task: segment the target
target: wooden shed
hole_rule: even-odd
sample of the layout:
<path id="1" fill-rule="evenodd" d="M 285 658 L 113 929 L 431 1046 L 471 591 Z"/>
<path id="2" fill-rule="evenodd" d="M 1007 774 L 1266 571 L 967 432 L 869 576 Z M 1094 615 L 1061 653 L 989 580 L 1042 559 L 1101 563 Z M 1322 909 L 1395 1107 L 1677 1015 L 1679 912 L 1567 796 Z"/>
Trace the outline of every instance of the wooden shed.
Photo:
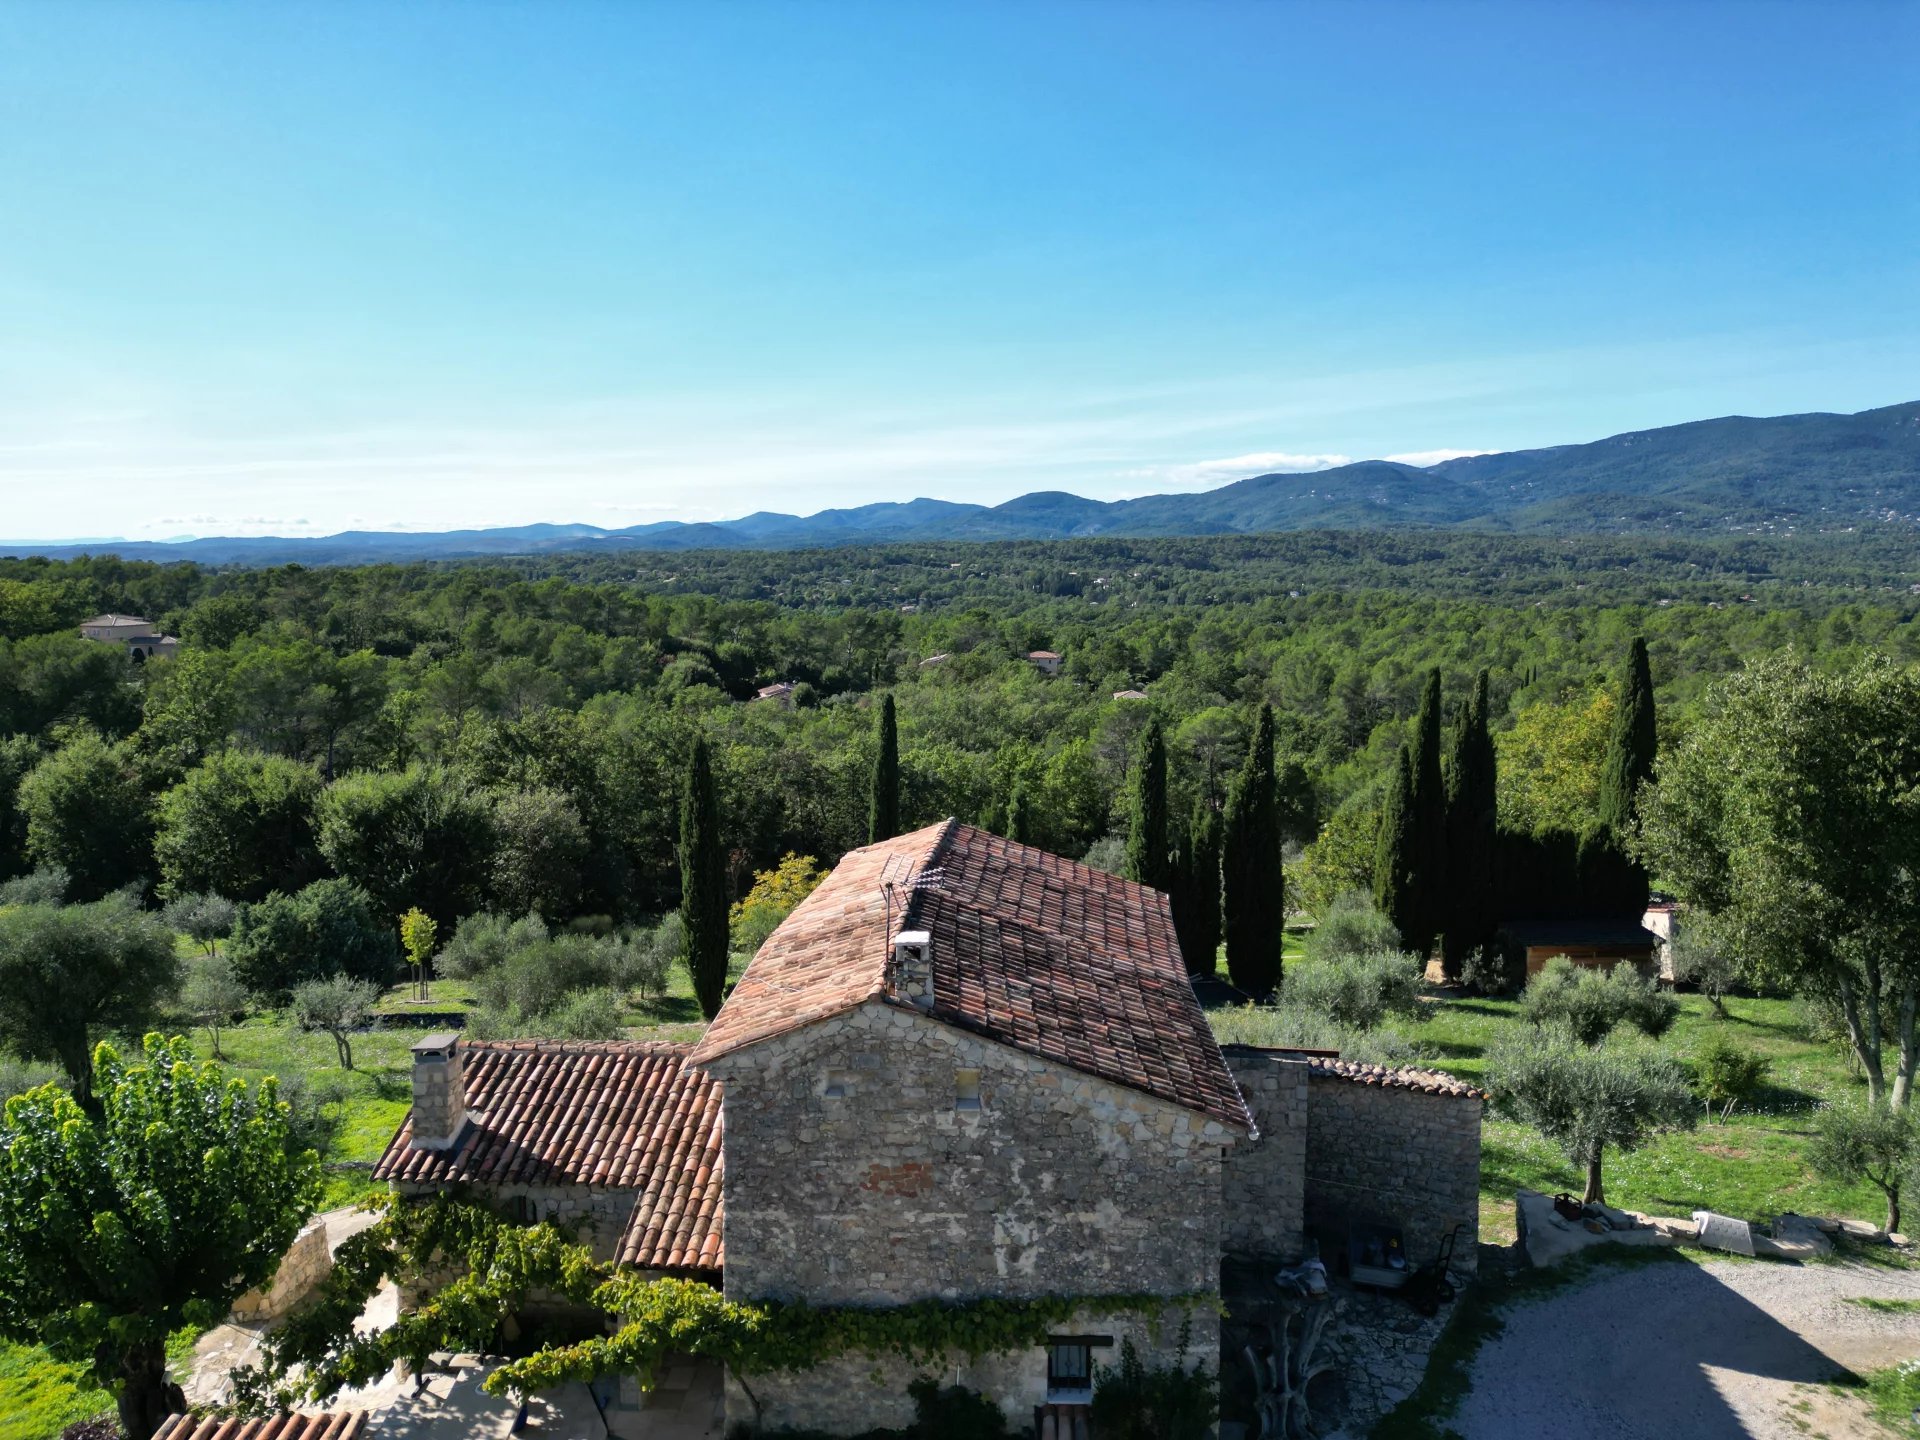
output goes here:
<path id="1" fill-rule="evenodd" d="M 1654 974 L 1659 939 L 1637 919 L 1520 920 L 1504 922 L 1500 928 L 1505 943 L 1524 953 L 1528 977 L 1538 973 L 1552 957 L 1564 956 L 1577 966 L 1607 968 L 1630 962 L 1644 974 Z"/>

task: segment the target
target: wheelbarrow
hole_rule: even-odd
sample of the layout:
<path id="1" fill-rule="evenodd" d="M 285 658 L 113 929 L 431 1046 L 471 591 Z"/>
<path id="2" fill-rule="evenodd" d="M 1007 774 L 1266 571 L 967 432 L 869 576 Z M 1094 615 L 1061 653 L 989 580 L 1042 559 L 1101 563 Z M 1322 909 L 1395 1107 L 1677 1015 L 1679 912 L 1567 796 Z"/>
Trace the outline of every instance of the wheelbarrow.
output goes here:
<path id="1" fill-rule="evenodd" d="M 1457 1224 L 1444 1237 L 1433 1260 L 1421 1266 L 1410 1275 L 1399 1293 L 1422 1315 L 1430 1317 L 1437 1314 L 1441 1305 L 1452 1301 L 1458 1293 L 1449 1275 L 1457 1237 L 1462 1226 Z"/>

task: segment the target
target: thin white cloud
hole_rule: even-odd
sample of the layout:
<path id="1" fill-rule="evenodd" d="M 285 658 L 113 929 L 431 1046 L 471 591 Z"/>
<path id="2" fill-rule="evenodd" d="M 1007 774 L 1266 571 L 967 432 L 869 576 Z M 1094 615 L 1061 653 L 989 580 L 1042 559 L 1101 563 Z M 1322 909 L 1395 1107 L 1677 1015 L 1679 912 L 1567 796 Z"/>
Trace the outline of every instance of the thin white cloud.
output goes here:
<path id="1" fill-rule="evenodd" d="M 1383 458 L 1389 461 L 1419 468 L 1426 468 L 1449 460 L 1487 454 L 1496 452 L 1486 450 L 1466 449 L 1443 449 L 1437 449 L 1389 455 Z"/>
<path id="2" fill-rule="evenodd" d="M 1339 454 L 1306 454 L 1266 451 L 1163 467 L 1124 472 L 1129 478 L 1154 480 L 1176 488 L 1213 488 L 1239 479 L 1265 474 L 1317 472 L 1351 463 L 1350 457 Z"/>

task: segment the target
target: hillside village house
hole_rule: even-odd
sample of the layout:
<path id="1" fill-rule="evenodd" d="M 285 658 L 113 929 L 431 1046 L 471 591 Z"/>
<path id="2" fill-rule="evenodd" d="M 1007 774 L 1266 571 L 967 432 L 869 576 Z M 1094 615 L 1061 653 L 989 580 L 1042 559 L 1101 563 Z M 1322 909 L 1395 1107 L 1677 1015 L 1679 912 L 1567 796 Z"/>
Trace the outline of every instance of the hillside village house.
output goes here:
<path id="1" fill-rule="evenodd" d="M 1060 673 L 1063 657 L 1058 653 L 1046 650 L 1035 650 L 1027 653 L 1025 659 L 1047 676 L 1056 676 Z"/>
<path id="2" fill-rule="evenodd" d="M 121 646 L 131 660 L 138 662 L 151 658 L 174 655 L 179 647 L 179 638 L 162 634 L 154 623 L 142 617 L 109 613 L 95 616 L 81 623 L 80 630 L 84 639 Z"/>
<path id="3" fill-rule="evenodd" d="M 1218 1364 L 1220 1273 L 1225 1256 L 1295 1260 L 1311 1233 L 1338 1250 L 1353 1224 L 1395 1226 L 1414 1262 L 1429 1258 L 1449 1227 L 1462 1226 L 1461 1264 L 1473 1263 L 1481 1094 L 1447 1077 L 1216 1043 L 1185 975 L 1163 894 L 951 820 L 850 853 L 764 944 L 698 1045 L 478 1043 L 438 1034 L 414 1047 L 414 1107 L 375 1172 L 408 1195 L 460 1183 L 490 1195 L 511 1216 L 575 1221 L 602 1255 L 643 1270 L 707 1279 L 733 1298 L 866 1306 L 1003 1297 L 1073 1297 L 1081 1308 L 1047 1348 L 952 1362 L 945 1376 L 994 1398 L 1016 1423 L 1071 1421 L 1091 1399 L 1092 1374 L 1130 1337 L 1149 1364 L 1173 1360 L 1183 1317 L 1192 1323 L 1192 1358 Z M 861 1355 L 727 1389 L 728 1423 L 849 1433 L 911 1420 L 905 1363 Z M 612 1434 L 640 1434 L 637 1386 L 628 1379 L 608 1410 Z M 1102 1297 L 1164 1296 L 1164 1315 L 1117 1309 Z"/>

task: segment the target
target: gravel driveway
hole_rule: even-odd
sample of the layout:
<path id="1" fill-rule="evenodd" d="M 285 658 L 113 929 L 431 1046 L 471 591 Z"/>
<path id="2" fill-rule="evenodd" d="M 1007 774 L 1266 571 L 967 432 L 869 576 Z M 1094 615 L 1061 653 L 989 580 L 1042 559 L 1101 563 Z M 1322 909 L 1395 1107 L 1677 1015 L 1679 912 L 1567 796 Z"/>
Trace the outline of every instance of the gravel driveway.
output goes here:
<path id="1" fill-rule="evenodd" d="M 1877 1312 L 1847 1301 L 1865 1297 L 1920 1301 L 1920 1272 L 1851 1263 L 1792 1264 L 1747 1261 L 1651 1264 L 1606 1271 L 1575 1286 L 1505 1310 L 1506 1329 L 1475 1357 L 1471 1391 L 1449 1424 L 1468 1440 L 1529 1440 L 1552 1435 L 1649 1440 L 1804 1440 L 1810 1433 L 1832 1437 L 1885 1436 L 1866 1421 L 1860 1401 L 1827 1393 L 1822 1385 L 1846 1369 L 1869 1372 L 1920 1355 L 1920 1314 Z"/>

